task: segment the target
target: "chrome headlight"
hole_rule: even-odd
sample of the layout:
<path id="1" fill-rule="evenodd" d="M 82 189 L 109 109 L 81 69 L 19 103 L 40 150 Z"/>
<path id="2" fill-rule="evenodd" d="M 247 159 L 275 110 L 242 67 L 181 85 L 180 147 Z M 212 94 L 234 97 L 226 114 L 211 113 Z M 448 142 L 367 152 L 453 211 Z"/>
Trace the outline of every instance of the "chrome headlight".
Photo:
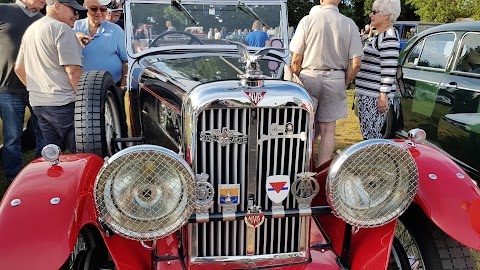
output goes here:
<path id="1" fill-rule="evenodd" d="M 415 161 L 409 152 L 390 140 L 376 139 L 378 140 L 367 140 L 354 145 L 345 150 L 334 159 L 329 170 L 326 184 L 327 196 L 330 205 L 336 215 L 351 225 L 359 227 L 377 227 L 392 221 L 403 213 L 412 201 L 418 186 L 418 171 Z"/>
<path id="2" fill-rule="evenodd" d="M 188 164 L 175 153 L 161 147 L 150 145 L 142 145 L 128 148 L 117 153 L 109 159 L 101 170 L 96 179 L 94 196 L 100 220 L 110 226 L 113 231 L 127 238 L 141 241 L 153 240 L 163 237 L 177 230 L 187 222 L 194 209 L 194 175 Z"/>

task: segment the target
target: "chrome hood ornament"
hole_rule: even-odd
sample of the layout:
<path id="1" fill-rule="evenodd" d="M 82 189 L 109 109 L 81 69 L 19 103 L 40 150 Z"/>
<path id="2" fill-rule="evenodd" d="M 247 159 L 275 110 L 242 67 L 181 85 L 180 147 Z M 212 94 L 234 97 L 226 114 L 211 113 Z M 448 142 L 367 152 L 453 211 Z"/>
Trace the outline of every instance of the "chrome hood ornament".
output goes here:
<path id="1" fill-rule="evenodd" d="M 241 60 L 245 65 L 245 73 L 239 76 L 241 79 L 241 85 L 248 87 L 258 87 L 263 86 L 263 81 L 267 76 L 263 75 L 258 62 L 261 59 L 267 54 L 270 48 L 263 48 L 259 50 L 253 54 L 250 54 L 246 46 L 239 43 L 235 43 L 237 46 L 240 57 L 241 55 Z"/>

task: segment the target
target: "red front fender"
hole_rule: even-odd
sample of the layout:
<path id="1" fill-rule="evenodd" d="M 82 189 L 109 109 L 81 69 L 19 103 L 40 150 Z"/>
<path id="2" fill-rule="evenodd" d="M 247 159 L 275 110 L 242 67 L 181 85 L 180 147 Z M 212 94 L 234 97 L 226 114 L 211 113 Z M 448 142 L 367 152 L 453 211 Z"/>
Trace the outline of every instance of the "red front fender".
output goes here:
<path id="1" fill-rule="evenodd" d="M 417 164 L 419 173 L 419 186 L 417 194 L 414 200 L 423 210 L 430 219 L 442 230 L 456 240 L 469 247 L 480 250 L 480 191 L 467 174 L 455 163 L 447 157 L 431 147 L 425 145 L 417 144 L 416 147 L 408 147 Z"/>
<path id="2" fill-rule="evenodd" d="M 81 218 L 84 210 L 83 206 L 87 195 L 87 190 L 91 189 L 97 174 L 103 163 L 103 159 L 98 156 L 89 154 L 81 154 L 77 155 L 62 155 L 59 165 L 51 166 L 42 159 L 37 159 L 22 170 L 4 196 L 0 206 L 0 269 L 57 269 L 65 262 L 77 240 Z M 21 201 L 18 206 L 12 206 L 11 202 L 17 199 Z M 60 198 L 58 205 L 51 203 L 52 198 Z"/>

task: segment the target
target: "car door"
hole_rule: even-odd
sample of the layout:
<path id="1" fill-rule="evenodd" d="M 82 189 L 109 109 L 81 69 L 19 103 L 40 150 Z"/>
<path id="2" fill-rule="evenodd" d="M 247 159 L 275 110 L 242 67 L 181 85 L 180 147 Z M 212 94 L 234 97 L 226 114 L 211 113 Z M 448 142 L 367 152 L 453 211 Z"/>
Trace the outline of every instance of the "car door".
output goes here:
<path id="1" fill-rule="evenodd" d="M 402 97 L 402 106 L 404 130 L 409 130 L 413 128 L 423 128 L 427 133 L 427 138 L 436 144 L 438 122 L 441 116 L 451 109 L 447 107 L 438 106 L 437 97 L 439 90 L 439 85 L 445 75 L 446 69 L 449 61 L 452 57 L 453 48 L 456 37 L 456 33 L 451 32 L 445 33 L 438 33 L 427 36 L 421 39 L 413 46 L 407 54 L 406 60 L 401 67 L 401 83 L 403 84 Z"/>
<path id="2" fill-rule="evenodd" d="M 443 78 L 439 86 L 439 92 L 437 96 L 437 103 L 442 103 L 449 110 L 435 112 L 440 115 L 438 130 L 438 142 L 440 146 L 458 160 L 472 167 L 476 171 L 480 170 L 480 162 L 478 162 L 480 153 L 480 43 L 480 33 L 468 32 L 461 37 L 455 60 L 452 66 L 452 71 L 446 74 Z"/>

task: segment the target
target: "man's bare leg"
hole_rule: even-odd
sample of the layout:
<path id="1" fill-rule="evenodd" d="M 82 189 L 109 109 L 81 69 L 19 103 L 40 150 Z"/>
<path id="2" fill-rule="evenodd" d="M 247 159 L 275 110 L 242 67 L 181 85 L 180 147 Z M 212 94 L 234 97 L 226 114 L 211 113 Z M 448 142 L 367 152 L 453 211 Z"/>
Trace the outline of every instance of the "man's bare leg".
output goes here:
<path id="1" fill-rule="evenodd" d="M 336 122 L 317 122 L 317 128 L 319 128 L 320 134 L 320 140 L 318 156 L 318 166 L 326 162 L 331 159 L 335 146 L 335 138 Z"/>

